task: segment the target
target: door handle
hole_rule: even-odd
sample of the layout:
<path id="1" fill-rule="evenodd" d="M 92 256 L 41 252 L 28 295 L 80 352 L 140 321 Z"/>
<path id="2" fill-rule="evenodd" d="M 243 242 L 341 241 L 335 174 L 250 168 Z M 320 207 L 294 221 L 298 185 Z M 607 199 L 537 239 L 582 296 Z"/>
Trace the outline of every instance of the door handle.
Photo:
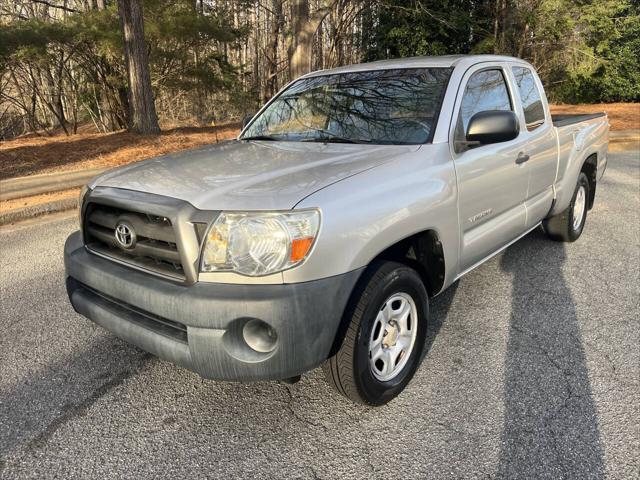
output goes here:
<path id="1" fill-rule="evenodd" d="M 520 164 L 522 164 L 526 162 L 530 159 L 530 156 L 522 152 L 521 151 L 516 159 L 515 163 L 519 165 Z"/>

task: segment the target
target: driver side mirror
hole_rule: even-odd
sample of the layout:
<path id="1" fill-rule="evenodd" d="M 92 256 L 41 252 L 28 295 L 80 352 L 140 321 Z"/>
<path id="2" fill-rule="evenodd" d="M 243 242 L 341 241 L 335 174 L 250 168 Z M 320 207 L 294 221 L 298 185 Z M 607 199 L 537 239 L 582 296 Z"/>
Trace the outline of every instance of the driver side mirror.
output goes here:
<path id="1" fill-rule="evenodd" d="M 242 129 L 243 129 L 248 125 L 255 115 L 255 113 L 252 113 L 245 116 L 242 121 Z"/>
<path id="2" fill-rule="evenodd" d="M 519 125 L 518 118 L 514 112 L 510 111 L 481 111 L 472 116 L 469 122 L 466 134 L 466 141 L 470 144 L 483 145 L 504 142 L 511 140 L 517 137 L 519 133 Z"/>

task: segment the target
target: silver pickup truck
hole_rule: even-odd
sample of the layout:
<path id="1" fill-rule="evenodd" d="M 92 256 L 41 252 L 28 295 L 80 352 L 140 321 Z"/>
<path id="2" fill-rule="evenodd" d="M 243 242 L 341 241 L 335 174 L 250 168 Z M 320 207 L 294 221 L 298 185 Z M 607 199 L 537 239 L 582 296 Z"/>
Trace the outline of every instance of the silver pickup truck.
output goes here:
<path id="1" fill-rule="evenodd" d="M 421 361 L 429 315 L 428 301 L 465 274 L 540 225 L 552 240 L 571 242 L 579 239 L 607 162 L 609 122 L 605 114 L 551 116 L 540 79 L 531 65 L 516 58 L 493 56 L 452 56 L 411 58 L 350 66 L 307 74 L 288 85 L 247 122 L 237 140 L 153 159 L 111 171 L 89 183 L 80 197 L 80 230 L 69 237 L 65 246 L 67 290 L 75 310 L 132 344 L 212 380 L 295 380 L 304 372 L 322 364 L 329 382 L 351 400 L 372 405 L 385 404 L 404 389 Z"/>

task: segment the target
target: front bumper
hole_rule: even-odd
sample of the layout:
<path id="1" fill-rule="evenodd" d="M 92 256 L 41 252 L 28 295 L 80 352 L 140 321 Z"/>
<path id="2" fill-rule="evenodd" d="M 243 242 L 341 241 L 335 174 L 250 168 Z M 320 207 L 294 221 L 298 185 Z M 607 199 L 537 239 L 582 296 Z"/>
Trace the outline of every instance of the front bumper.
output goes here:
<path id="1" fill-rule="evenodd" d="M 317 366 L 329 356 L 348 298 L 362 270 L 358 270 L 335 277 L 297 284 L 263 285 L 223 284 L 199 282 L 189 285 L 179 284 L 138 271 L 89 253 L 83 246 L 80 231 L 67 238 L 64 255 L 69 298 L 75 310 L 119 337 L 159 357 L 196 372 L 204 378 L 241 381 L 282 379 L 296 376 Z M 267 323 L 277 334 L 276 348 L 267 353 L 256 352 L 243 339 L 243 326 L 253 318 Z"/>

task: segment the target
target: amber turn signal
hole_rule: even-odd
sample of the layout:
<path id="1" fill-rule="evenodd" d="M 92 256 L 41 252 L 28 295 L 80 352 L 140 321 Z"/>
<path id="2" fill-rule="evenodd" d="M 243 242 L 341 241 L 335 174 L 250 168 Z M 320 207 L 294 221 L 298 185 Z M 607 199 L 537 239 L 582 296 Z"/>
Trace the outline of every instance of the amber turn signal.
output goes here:
<path id="1" fill-rule="evenodd" d="M 306 237 L 308 238 L 296 239 L 292 241 L 290 262 L 297 262 L 305 258 L 311 247 L 313 243 L 314 239 L 313 237 Z"/>

